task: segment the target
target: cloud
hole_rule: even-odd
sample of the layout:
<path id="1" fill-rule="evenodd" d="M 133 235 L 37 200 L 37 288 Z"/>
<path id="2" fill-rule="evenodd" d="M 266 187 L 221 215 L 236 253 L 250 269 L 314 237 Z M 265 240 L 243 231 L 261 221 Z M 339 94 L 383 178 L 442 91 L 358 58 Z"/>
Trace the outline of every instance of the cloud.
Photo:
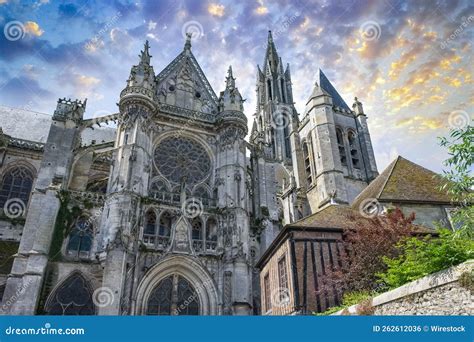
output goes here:
<path id="1" fill-rule="evenodd" d="M 38 37 L 42 35 L 44 32 L 36 22 L 31 21 L 27 21 L 24 25 L 25 33 Z"/>
<path id="2" fill-rule="evenodd" d="M 217 17 L 221 17 L 224 16 L 225 12 L 225 6 L 221 4 L 212 3 L 208 5 L 208 12 L 212 15 Z"/>

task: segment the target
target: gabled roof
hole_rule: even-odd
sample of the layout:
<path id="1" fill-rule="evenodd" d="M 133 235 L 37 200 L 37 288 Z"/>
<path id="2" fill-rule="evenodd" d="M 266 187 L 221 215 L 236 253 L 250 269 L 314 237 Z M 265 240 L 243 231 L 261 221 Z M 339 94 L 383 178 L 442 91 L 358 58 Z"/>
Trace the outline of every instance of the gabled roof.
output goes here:
<path id="1" fill-rule="evenodd" d="M 173 71 L 179 69 L 188 59 L 193 70 L 193 72 L 197 74 L 199 80 L 201 81 L 209 96 L 214 102 L 217 107 L 218 99 L 215 93 L 205 75 L 193 54 L 190 49 L 185 49 L 157 75 L 158 82 L 160 82 L 168 77 Z"/>
<path id="2" fill-rule="evenodd" d="M 320 87 L 330 95 L 332 96 L 333 101 L 333 105 L 336 106 L 343 108 L 347 110 L 351 110 L 331 83 L 321 69 L 319 69 L 318 76 L 318 80 L 317 82 Z"/>
<path id="3" fill-rule="evenodd" d="M 385 202 L 414 202 L 421 203 L 425 202 L 448 203 L 452 201 L 445 191 L 441 191 L 439 188 L 446 183 L 440 175 L 402 157 L 398 156 L 388 167 L 357 196 L 352 205 L 353 208 L 358 208 L 363 200 L 369 198 L 373 198 Z"/>
<path id="4" fill-rule="evenodd" d="M 354 217 L 364 219 L 359 213 L 348 206 L 342 205 L 329 205 L 319 211 L 291 224 L 288 226 L 305 228 L 309 227 L 316 228 L 322 228 L 334 230 L 348 229 L 354 227 Z"/>

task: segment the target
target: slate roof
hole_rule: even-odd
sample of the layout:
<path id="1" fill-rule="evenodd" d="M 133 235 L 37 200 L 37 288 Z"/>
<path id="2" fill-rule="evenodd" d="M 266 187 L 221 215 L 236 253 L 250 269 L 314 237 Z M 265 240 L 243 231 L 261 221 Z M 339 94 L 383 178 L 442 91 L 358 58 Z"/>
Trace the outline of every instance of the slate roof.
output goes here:
<path id="1" fill-rule="evenodd" d="M 356 197 L 352 205 L 353 208 L 357 209 L 362 201 L 368 198 L 373 198 L 383 202 L 414 202 L 421 203 L 425 202 L 432 203 L 451 203 L 450 197 L 443 191 L 439 190 L 440 186 L 446 183 L 440 175 L 402 157 L 398 156 L 389 166 Z"/>
<path id="2" fill-rule="evenodd" d="M 36 112 L 20 108 L 14 108 L 0 105 L 0 126 L 5 134 L 13 138 L 25 140 L 30 142 L 45 143 L 48 137 L 52 116 L 48 114 Z M 93 129 L 86 129 L 81 132 L 82 144 L 89 145 L 93 139 L 98 143 L 114 141 L 115 137 L 116 129 L 112 127 L 96 127 Z"/>
<path id="3" fill-rule="evenodd" d="M 350 111 L 351 110 L 349 107 L 326 76 L 321 69 L 319 69 L 318 78 L 318 82 L 317 80 L 318 85 L 330 95 L 332 96 L 333 101 L 333 105 L 336 106 L 343 108 Z"/>
<path id="4" fill-rule="evenodd" d="M 306 228 L 306 227 L 319 228 L 324 228 L 337 230 L 353 228 L 354 224 L 353 218 L 356 216 L 365 219 L 357 211 L 348 206 L 342 205 L 329 205 L 319 211 L 293 223 L 291 223 L 287 226 Z"/>

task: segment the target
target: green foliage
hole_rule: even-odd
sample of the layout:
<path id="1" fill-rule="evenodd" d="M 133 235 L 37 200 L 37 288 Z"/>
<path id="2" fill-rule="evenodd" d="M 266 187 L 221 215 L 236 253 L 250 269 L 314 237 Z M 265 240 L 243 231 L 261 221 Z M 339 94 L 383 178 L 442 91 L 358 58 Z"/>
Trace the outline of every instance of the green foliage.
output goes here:
<path id="1" fill-rule="evenodd" d="M 51 261 L 58 261 L 61 257 L 61 249 L 64 239 L 68 234 L 71 226 L 75 219 L 81 214 L 81 209 L 75 205 L 72 209 L 69 208 L 70 196 L 67 191 L 60 191 L 58 194 L 58 198 L 60 202 L 60 208 L 59 208 L 53 233 L 53 235 L 49 255 Z"/>
<path id="2" fill-rule="evenodd" d="M 468 238 L 458 237 L 454 237 L 454 233 L 450 230 L 446 229 L 439 229 L 439 237 L 435 238 L 428 236 L 422 238 L 416 237 L 412 237 L 405 240 L 398 245 L 401 252 L 399 256 L 394 258 L 384 257 L 383 260 L 387 267 L 386 272 L 376 274 L 381 280 L 392 288 L 398 287 L 406 283 L 461 263 L 474 257 L 474 240 Z"/>
<path id="3" fill-rule="evenodd" d="M 357 291 L 355 292 L 348 292 L 343 295 L 342 303 L 340 306 L 336 306 L 329 308 L 325 311 L 320 313 L 314 313 L 314 315 L 321 316 L 331 315 L 332 314 L 349 307 L 353 305 L 361 303 L 371 298 L 377 294 L 375 292 L 363 291 Z"/>
<path id="4" fill-rule="evenodd" d="M 443 164 L 449 168 L 443 172 L 443 178 L 447 181 L 441 190 L 446 190 L 454 202 L 460 203 L 460 206 L 452 215 L 453 222 L 458 229 L 455 235 L 463 237 L 474 238 L 474 176 L 473 172 L 474 158 L 474 126 L 468 125 L 466 128 L 452 129 L 448 138 L 440 138 L 440 145 L 447 148 L 450 157 Z"/>

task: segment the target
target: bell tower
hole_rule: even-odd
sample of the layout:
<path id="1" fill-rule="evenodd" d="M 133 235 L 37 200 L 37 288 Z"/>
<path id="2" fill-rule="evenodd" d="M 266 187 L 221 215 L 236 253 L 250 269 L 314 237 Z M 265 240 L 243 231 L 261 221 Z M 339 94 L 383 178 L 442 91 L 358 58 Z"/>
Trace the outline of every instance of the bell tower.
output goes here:
<path id="1" fill-rule="evenodd" d="M 155 75 L 150 62 L 149 46 L 147 41 L 139 57 L 139 64 L 132 67 L 126 87 L 121 91 L 119 105 L 120 113 L 116 136 L 114 156 L 101 223 L 101 251 L 100 258 L 104 266 L 103 286 L 113 293 L 111 305 L 100 308 L 100 315 L 119 315 L 129 310 L 131 297 L 126 292 L 132 281 L 129 277 L 134 272 L 130 265 L 135 265 L 134 259 L 138 248 L 139 223 L 141 215 L 140 198 L 147 195 L 151 160 L 150 153 L 152 146 L 153 133 L 150 129 L 150 123 L 157 110 L 157 102 L 155 98 Z"/>

